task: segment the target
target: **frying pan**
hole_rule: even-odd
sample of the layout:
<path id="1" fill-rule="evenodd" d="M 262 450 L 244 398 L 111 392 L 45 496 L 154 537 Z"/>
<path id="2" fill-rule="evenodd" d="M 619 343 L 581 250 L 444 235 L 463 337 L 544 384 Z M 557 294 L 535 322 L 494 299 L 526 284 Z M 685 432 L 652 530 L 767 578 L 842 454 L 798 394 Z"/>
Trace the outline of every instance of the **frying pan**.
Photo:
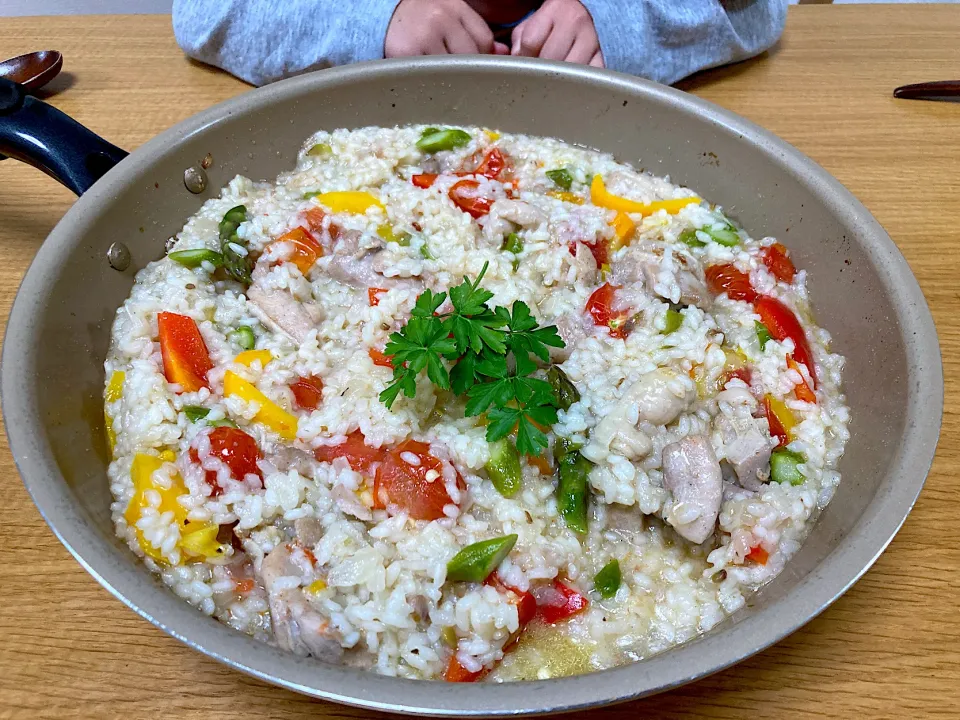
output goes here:
<path id="1" fill-rule="evenodd" d="M 51 528 L 82 565 L 112 593 L 152 623 L 196 649 L 249 674 L 310 695 L 364 707 L 429 715 L 470 716 L 525 714 L 577 709 L 644 696 L 700 678 L 745 658 L 783 638 L 823 610 L 861 576 L 888 544 L 915 502 L 933 458 L 942 412 L 943 376 L 935 328 L 919 287 L 893 242 L 863 206 L 831 176 L 792 147 L 742 118 L 675 90 L 630 77 L 577 66 L 515 58 L 457 57 L 386 61 L 322 71 L 246 93 L 174 126 L 128 156 L 40 101 L 0 87 L 0 153 L 35 163 L 81 195 L 43 244 L 24 279 L 11 312 L 2 359 L 3 412 L 11 448 L 26 487 Z M 102 421 L 103 360 L 115 311 L 129 293 L 136 271 L 163 254 L 165 240 L 237 173 L 267 181 L 294 165 L 300 143 L 317 129 L 412 123 L 470 124 L 553 137 L 599 149 L 697 190 L 735 216 L 754 236 L 774 235 L 786 241 L 799 265 L 807 270 L 818 321 L 834 334 L 834 349 L 847 357 L 845 389 L 853 418 L 839 489 L 804 545 L 781 575 L 751 598 L 746 607 L 699 639 L 638 663 L 594 674 L 536 682 L 466 685 L 400 680 L 298 658 L 240 634 L 192 609 L 158 582 L 112 532 Z M 198 163 L 209 153 L 215 159 L 201 192 L 186 189 L 183 172 L 192 167 L 192 188 L 199 191 Z M 118 271 L 107 262 L 108 249 L 116 242 L 130 248 L 130 266 Z"/>

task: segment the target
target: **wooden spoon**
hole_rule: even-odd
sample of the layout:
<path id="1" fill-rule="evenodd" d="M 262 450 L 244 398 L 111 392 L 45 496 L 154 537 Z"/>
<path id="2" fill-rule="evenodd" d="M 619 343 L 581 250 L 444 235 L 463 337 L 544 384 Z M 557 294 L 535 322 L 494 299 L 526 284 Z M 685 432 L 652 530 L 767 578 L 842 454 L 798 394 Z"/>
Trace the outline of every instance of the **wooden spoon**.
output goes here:
<path id="1" fill-rule="evenodd" d="M 43 50 L 22 55 L 0 62 L 0 76 L 18 83 L 24 86 L 28 92 L 32 92 L 44 86 L 60 73 L 63 65 L 63 58 L 61 52 L 50 50 Z"/>

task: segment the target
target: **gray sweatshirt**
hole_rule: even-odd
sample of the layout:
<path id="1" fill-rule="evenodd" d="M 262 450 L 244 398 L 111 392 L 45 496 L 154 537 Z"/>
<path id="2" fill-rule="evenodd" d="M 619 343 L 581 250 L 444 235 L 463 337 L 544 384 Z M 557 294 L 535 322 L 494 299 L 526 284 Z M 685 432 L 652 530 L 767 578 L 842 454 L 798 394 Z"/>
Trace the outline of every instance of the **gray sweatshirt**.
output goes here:
<path id="1" fill-rule="evenodd" d="M 254 85 L 262 85 L 303 72 L 383 57 L 386 31 L 399 0 L 174 0 L 173 23 L 176 40 L 190 57 L 223 69 Z M 739 61 L 763 52 L 774 44 L 782 32 L 786 16 L 787 0 L 580 0 L 593 17 L 607 68 L 670 84 L 698 70 Z"/>

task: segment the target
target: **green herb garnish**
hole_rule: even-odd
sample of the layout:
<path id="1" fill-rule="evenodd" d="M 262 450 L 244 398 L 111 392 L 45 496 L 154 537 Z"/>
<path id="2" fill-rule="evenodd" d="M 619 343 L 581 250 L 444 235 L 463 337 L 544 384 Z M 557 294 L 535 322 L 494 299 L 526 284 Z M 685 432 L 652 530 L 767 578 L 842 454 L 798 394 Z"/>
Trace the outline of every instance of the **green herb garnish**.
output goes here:
<path id="1" fill-rule="evenodd" d="M 548 446 L 547 437 L 539 426 L 550 426 L 557 421 L 558 399 L 548 381 L 533 376 L 538 367 L 531 354 L 545 363 L 549 361 L 549 347 L 565 347 L 555 326 L 539 327 L 528 306 L 520 301 L 513 302 L 512 308 L 487 306 L 494 294 L 479 286 L 487 268 L 487 263 L 473 283 L 466 278 L 448 293 L 454 310 L 444 313 L 436 312 L 447 298 L 447 293 L 423 292 L 417 299 L 410 319 L 401 331 L 392 334 L 384 350 L 394 368 L 393 382 L 379 395 L 380 399 L 389 409 L 401 392 L 412 399 L 416 393 L 416 377 L 425 369 L 431 382 L 438 387 L 468 397 L 464 414 L 474 417 L 486 412 L 489 421 L 486 437 L 489 442 L 496 442 L 517 429 L 516 448 L 520 454 L 537 454 Z"/>

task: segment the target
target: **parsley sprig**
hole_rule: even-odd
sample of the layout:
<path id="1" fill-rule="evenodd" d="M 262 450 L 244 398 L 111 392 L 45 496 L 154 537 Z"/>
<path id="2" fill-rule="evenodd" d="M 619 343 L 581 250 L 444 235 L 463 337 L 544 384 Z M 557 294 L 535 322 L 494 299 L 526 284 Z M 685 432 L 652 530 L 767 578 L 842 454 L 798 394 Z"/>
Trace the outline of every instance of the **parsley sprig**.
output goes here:
<path id="1" fill-rule="evenodd" d="M 426 290 L 418 297 L 410 319 L 401 331 L 392 333 L 384 351 L 390 357 L 394 370 L 393 382 L 380 394 L 380 400 L 390 408 L 401 392 L 408 397 L 416 397 L 416 377 L 425 369 L 431 382 L 438 387 L 467 397 L 465 413 L 468 417 L 488 413 L 487 441 L 494 442 L 517 430 L 517 450 L 524 454 L 535 454 L 549 445 L 542 428 L 556 423 L 558 400 L 549 382 L 534 376 L 539 367 L 531 355 L 545 362 L 549 361 L 549 347 L 565 347 L 555 326 L 539 327 L 528 306 L 522 301 L 515 301 L 511 308 L 500 306 L 492 308 L 487 304 L 494 294 L 479 286 L 487 268 L 486 264 L 473 283 L 466 278 L 449 292 L 452 311 L 438 313 L 448 294 Z"/>

